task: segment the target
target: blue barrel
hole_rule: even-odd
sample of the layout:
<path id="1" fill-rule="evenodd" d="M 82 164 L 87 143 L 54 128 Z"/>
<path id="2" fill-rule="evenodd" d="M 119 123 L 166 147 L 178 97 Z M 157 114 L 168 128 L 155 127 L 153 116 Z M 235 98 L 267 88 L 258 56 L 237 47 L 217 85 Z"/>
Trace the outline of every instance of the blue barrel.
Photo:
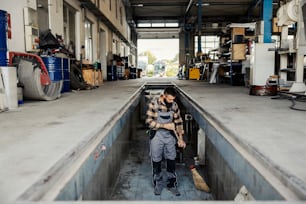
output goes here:
<path id="1" fill-rule="evenodd" d="M 46 67 L 48 71 L 49 76 L 51 81 L 57 82 L 58 81 L 63 80 L 62 62 L 62 58 L 56 57 L 42 57 L 42 61 L 43 60 Z"/>
<path id="2" fill-rule="evenodd" d="M 7 37 L 6 33 L 7 27 L 7 12 L 2 10 L 0 10 L 0 66 L 7 66 Z"/>
<path id="3" fill-rule="evenodd" d="M 63 84 L 62 93 L 65 92 L 70 92 L 70 66 L 69 59 L 67 58 L 62 58 L 63 75 Z"/>
<path id="4" fill-rule="evenodd" d="M 110 81 L 116 81 L 117 79 L 117 66 L 115 65 L 109 65 L 111 66 L 107 66 L 107 80 Z"/>
<path id="5" fill-rule="evenodd" d="M 130 73 L 129 78 L 132 79 L 136 79 L 136 67 L 130 67 Z"/>

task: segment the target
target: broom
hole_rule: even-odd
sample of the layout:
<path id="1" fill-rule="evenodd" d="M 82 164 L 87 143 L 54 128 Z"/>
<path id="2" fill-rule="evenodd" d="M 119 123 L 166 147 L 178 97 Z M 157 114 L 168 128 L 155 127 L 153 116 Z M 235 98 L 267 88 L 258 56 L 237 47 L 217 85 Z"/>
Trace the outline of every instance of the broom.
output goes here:
<path id="1" fill-rule="evenodd" d="M 201 190 L 206 192 L 210 192 L 210 189 L 202 177 L 198 172 L 194 165 L 191 165 L 190 168 L 192 175 L 193 179 L 196 189 Z"/>

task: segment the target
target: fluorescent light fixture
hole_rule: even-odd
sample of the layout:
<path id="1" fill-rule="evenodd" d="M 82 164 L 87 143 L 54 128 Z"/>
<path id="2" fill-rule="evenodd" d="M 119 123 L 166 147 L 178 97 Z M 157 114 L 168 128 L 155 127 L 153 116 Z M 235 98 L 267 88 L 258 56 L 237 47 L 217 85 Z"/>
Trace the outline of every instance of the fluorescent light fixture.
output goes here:
<path id="1" fill-rule="evenodd" d="M 140 3 L 141 4 L 134 4 L 131 6 L 138 7 L 143 7 L 144 5 Z"/>
<path id="2" fill-rule="evenodd" d="M 202 3 L 201 6 L 210 6 L 210 3 Z M 200 6 L 199 5 L 197 2 L 196 6 Z"/>

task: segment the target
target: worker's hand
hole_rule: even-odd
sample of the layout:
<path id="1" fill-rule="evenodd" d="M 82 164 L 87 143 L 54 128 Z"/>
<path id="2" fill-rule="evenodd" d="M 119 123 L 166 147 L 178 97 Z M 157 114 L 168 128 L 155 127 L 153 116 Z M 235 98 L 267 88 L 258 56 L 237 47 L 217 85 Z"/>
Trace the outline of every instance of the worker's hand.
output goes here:
<path id="1" fill-rule="evenodd" d="M 184 140 L 183 139 L 179 139 L 178 142 L 178 147 L 180 147 L 184 149 L 186 146 L 186 144 Z"/>
<path id="2" fill-rule="evenodd" d="M 175 124 L 173 123 L 165 123 L 167 124 L 162 124 L 161 127 L 169 130 L 175 130 Z"/>

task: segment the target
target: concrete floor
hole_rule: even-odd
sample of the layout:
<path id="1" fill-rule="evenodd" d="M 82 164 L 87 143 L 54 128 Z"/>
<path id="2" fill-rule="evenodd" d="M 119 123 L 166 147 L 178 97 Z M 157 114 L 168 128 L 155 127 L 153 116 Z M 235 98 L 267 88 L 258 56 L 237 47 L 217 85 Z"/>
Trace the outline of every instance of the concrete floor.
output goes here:
<path id="1" fill-rule="evenodd" d="M 125 105 L 131 95 L 147 80 L 143 78 L 134 80 L 107 82 L 102 86 L 96 89 L 76 92 L 64 93 L 60 99 L 52 101 L 27 101 L 17 109 L 0 113 L 0 203 L 13 203 L 29 188 L 36 182 L 45 176 L 45 173 L 49 170 L 62 158 L 73 151 L 79 144 L 87 141 L 101 129 L 121 107 Z M 227 85 L 212 85 L 202 81 L 194 81 L 170 79 L 160 79 L 174 82 L 193 99 L 208 113 L 218 121 L 234 135 L 237 140 L 246 146 L 269 164 L 268 168 L 283 180 L 298 189 L 306 196 L 306 157 L 302 156 L 306 154 L 306 112 L 296 111 L 289 108 L 291 102 L 287 100 L 273 100 L 269 97 L 263 96 L 249 96 L 247 88 Z M 302 103 L 300 107 L 306 109 L 306 104 Z"/>
<path id="2" fill-rule="evenodd" d="M 129 149 L 128 156 L 122 166 L 111 196 L 109 200 L 132 200 L 141 201 L 145 200 L 158 201 L 172 200 L 185 201 L 214 200 L 213 194 L 198 190 L 195 187 L 192 176 L 190 172 L 189 166 L 194 163 L 193 156 L 193 152 L 190 145 L 187 146 L 183 153 L 184 157 L 183 161 L 177 160 L 176 170 L 178 185 L 178 189 L 182 195 L 176 196 L 167 190 L 166 185 L 166 179 L 164 182 L 165 186 L 160 196 L 154 196 L 152 184 L 152 169 L 149 154 L 149 148 L 148 135 L 144 132 L 147 130 L 143 128 L 138 128 L 137 134 L 128 146 L 134 147 Z M 197 170 L 203 175 L 203 166 L 196 166 Z M 165 173 L 165 161 L 162 165 L 163 173 Z"/>

